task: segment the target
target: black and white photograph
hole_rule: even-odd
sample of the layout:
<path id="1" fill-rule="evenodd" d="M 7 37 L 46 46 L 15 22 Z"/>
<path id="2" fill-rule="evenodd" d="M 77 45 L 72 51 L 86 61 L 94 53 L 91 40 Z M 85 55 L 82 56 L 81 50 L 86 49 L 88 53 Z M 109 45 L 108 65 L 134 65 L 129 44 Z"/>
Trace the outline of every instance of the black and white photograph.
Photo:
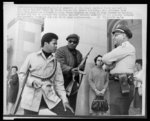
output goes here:
<path id="1" fill-rule="evenodd" d="M 15 4 L 12 2 L 3 2 L 3 6 L 4 36 L 3 40 L 4 46 L 3 53 L 4 51 L 3 86 L 3 119 L 32 118 L 43 119 L 62 118 L 66 119 L 70 118 L 74 119 L 89 118 L 94 118 L 98 119 L 107 118 L 124 118 L 128 117 L 137 118 L 145 118 L 147 113 L 146 94 L 146 86 L 147 82 L 146 77 L 146 59 L 147 27 L 147 4 L 73 4 L 31 4 Z"/>

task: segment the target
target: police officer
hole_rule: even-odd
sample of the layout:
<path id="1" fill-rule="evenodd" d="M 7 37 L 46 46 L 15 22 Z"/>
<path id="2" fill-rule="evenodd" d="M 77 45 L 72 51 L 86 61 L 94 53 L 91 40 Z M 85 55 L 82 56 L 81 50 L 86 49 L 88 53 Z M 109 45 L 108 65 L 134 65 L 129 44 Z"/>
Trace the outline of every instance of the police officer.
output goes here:
<path id="1" fill-rule="evenodd" d="M 133 84 L 133 75 L 136 57 L 136 53 L 135 48 L 129 41 L 132 37 L 132 33 L 128 27 L 121 25 L 112 32 L 113 36 L 112 40 L 114 41 L 114 46 L 117 48 L 115 48 L 111 51 L 103 56 L 102 60 L 107 66 L 111 66 L 111 64 L 115 63 L 115 67 L 110 70 L 109 82 L 110 98 L 110 114 L 113 115 L 128 115 L 129 108 L 132 100 L 133 98 L 134 85 Z"/>

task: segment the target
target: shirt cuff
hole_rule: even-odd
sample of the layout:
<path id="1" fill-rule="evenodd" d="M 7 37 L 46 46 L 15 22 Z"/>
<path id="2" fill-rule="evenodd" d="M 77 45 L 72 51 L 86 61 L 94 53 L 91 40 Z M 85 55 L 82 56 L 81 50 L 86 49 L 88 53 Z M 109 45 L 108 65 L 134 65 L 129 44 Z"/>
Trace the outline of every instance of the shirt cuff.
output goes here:
<path id="1" fill-rule="evenodd" d="M 69 103 L 68 99 L 66 98 L 68 97 L 62 99 L 63 104 L 64 103 Z"/>
<path id="2" fill-rule="evenodd" d="M 68 102 L 69 102 L 67 97 L 65 93 L 64 92 L 61 96 L 61 98 L 63 103 Z"/>

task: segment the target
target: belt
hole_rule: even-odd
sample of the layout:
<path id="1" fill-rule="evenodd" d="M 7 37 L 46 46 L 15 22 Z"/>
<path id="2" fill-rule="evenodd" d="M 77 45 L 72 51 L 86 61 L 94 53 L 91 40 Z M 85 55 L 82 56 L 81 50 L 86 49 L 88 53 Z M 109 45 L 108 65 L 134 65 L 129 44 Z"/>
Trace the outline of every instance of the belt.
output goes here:
<path id="1" fill-rule="evenodd" d="M 50 79 L 42 79 L 42 82 L 44 82 L 48 81 L 52 83 L 52 80 Z"/>
<path id="2" fill-rule="evenodd" d="M 120 73 L 118 74 L 109 74 L 109 78 L 110 80 L 119 81 L 119 78 L 122 76 L 126 76 L 128 78 L 128 82 L 131 84 L 132 84 L 134 80 L 133 75 L 133 73 Z"/>
<path id="3" fill-rule="evenodd" d="M 37 76 L 33 75 L 30 75 L 30 76 L 35 78 L 38 79 L 39 79 L 43 82 L 49 81 L 50 83 L 54 83 L 53 82 L 51 78 L 41 78 Z"/>
<path id="4" fill-rule="evenodd" d="M 109 74 L 113 76 L 125 75 L 130 76 L 128 75 L 133 75 L 133 73 L 116 73 L 112 74 Z"/>
<path id="5" fill-rule="evenodd" d="M 133 73 L 118 73 L 114 74 L 109 74 L 109 77 L 119 78 L 119 76 L 122 76 L 133 77 Z"/>

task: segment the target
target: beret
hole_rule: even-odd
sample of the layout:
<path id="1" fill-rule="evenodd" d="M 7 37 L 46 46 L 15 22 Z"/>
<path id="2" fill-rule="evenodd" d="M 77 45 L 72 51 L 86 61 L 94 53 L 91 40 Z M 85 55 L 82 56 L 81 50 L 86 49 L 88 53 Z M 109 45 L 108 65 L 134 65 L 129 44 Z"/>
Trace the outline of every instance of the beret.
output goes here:
<path id="1" fill-rule="evenodd" d="M 80 37 L 76 34 L 71 34 L 65 39 L 68 40 L 70 38 L 76 38 L 79 42 Z"/>
<path id="2" fill-rule="evenodd" d="M 123 25 L 122 25 L 118 27 L 111 33 L 114 34 L 116 32 L 122 32 L 126 34 L 129 39 L 132 38 L 132 34 L 131 30 L 127 27 Z"/>

